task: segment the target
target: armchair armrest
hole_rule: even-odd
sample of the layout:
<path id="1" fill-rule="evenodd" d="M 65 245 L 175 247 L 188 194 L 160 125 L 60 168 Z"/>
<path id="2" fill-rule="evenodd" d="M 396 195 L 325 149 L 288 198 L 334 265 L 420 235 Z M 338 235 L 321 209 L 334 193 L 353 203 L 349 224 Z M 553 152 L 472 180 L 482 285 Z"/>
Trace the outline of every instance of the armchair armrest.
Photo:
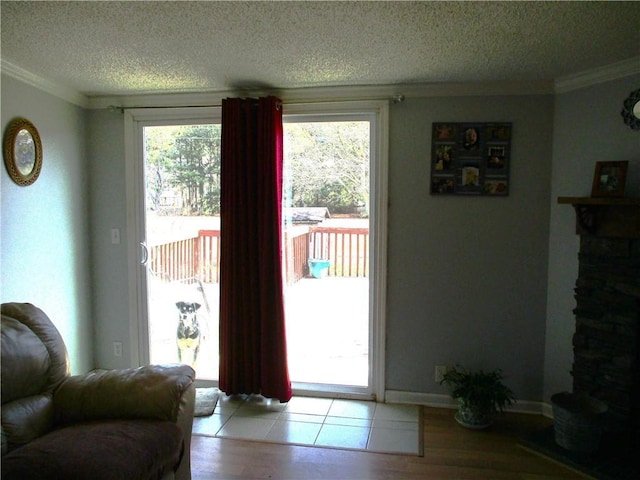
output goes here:
<path id="1" fill-rule="evenodd" d="M 56 424 L 66 424 L 83 421 L 117 419 L 150 419 L 177 422 L 187 407 L 193 408 L 193 399 L 187 397 L 195 396 L 195 389 L 193 385 L 195 373 L 191 367 L 184 365 L 151 365 L 137 368 L 99 371 L 70 377 L 64 381 L 54 393 L 53 401 Z"/>

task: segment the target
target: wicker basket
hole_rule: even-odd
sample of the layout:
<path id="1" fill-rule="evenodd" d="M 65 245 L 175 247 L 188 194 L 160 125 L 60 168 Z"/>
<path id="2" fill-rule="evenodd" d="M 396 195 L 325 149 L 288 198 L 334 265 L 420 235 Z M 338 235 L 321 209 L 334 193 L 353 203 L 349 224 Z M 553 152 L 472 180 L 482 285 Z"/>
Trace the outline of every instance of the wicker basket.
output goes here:
<path id="1" fill-rule="evenodd" d="M 554 433 L 556 443 L 568 450 L 579 452 L 593 452 L 598 449 L 603 428 L 603 417 L 607 410 L 607 405 L 600 401 L 586 394 L 564 392 L 553 395 L 551 399 L 554 417 Z"/>

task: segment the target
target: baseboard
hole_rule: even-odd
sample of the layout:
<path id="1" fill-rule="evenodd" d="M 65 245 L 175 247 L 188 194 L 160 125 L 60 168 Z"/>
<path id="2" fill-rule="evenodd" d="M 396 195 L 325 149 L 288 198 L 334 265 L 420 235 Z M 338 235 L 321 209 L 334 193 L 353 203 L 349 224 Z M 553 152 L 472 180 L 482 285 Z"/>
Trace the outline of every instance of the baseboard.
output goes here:
<path id="1" fill-rule="evenodd" d="M 453 409 L 457 408 L 456 402 L 451 397 L 447 395 L 390 390 L 385 391 L 385 402 L 389 403 L 410 404 L 415 404 L 439 408 L 448 408 Z M 505 410 L 509 412 L 543 415 L 552 418 L 551 407 L 547 404 L 540 402 L 522 400 L 518 400 L 515 404 Z"/>
<path id="2" fill-rule="evenodd" d="M 447 395 L 422 393 L 418 392 L 397 391 L 393 390 L 385 390 L 385 402 L 388 403 L 409 404 L 422 405 L 441 408 L 457 408 L 455 401 Z"/>
<path id="3" fill-rule="evenodd" d="M 506 411 L 510 412 L 519 413 L 542 415 L 544 414 L 544 406 L 542 402 L 518 400 L 515 404 L 507 408 Z"/>

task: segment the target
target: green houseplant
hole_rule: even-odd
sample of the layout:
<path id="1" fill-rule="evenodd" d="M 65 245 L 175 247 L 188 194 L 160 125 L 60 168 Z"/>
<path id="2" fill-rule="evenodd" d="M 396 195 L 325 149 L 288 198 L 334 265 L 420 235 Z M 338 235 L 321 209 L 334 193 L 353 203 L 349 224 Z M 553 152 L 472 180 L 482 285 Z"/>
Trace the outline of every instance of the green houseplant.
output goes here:
<path id="1" fill-rule="evenodd" d="M 466 427 L 476 429 L 486 428 L 492 424 L 495 414 L 503 411 L 505 407 L 512 404 L 515 400 L 514 393 L 502 383 L 503 377 L 501 368 L 489 372 L 468 370 L 458 365 L 447 370 L 440 383 L 450 388 L 452 397 L 457 400 L 458 408 L 455 418 L 460 424 Z"/>

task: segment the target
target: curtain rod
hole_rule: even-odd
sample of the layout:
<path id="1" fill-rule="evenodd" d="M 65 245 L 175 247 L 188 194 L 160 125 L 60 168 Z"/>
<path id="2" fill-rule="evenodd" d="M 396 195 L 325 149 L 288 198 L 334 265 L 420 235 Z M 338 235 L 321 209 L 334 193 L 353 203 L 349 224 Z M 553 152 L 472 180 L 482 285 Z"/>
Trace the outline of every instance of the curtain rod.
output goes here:
<path id="1" fill-rule="evenodd" d="M 126 106 L 108 105 L 106 109 L 111 112 L 120 110 L 120 114 L 127 110 L 138 109 L 163 109 L 202 108 L 221 108 L 223 104 L 211 104 L 207 105 L 176 105 L 164 106 L 160 105 L 148 106 Z M 276 105 L 279 110 L 285 102 L 279 101 Z"/>
<path id="2" fill-rule="evenodd" d="M 164 106 L 160 105 L 150 106 L 127 106 L 109 105 L 105 108 L 110 112 L 119 111 L 122 113 L 127 110 L 138 109 L 156 109 L 189 108 L 221 108 L 223 104 L 196 105 L 174 105 Z M 405 96 L 402 94 L 396 94 L 391 97 L 392 102 L 395 104 L 399 104 L 405 102 Z M 288 104 L 311 103 L 320 103 L 321 101 L 300 102 L 300 101 L 291 102 L 281 101 L 277 104 L 279 108 L 284 105 Z M 367 99 L 356 99 L 359 100 L 371 100 L 371 98 Z M 389 97 L 384 97 L 382 99 L 386 99 Z M 379 96 L 377 99 L 381 99 Z"/>

